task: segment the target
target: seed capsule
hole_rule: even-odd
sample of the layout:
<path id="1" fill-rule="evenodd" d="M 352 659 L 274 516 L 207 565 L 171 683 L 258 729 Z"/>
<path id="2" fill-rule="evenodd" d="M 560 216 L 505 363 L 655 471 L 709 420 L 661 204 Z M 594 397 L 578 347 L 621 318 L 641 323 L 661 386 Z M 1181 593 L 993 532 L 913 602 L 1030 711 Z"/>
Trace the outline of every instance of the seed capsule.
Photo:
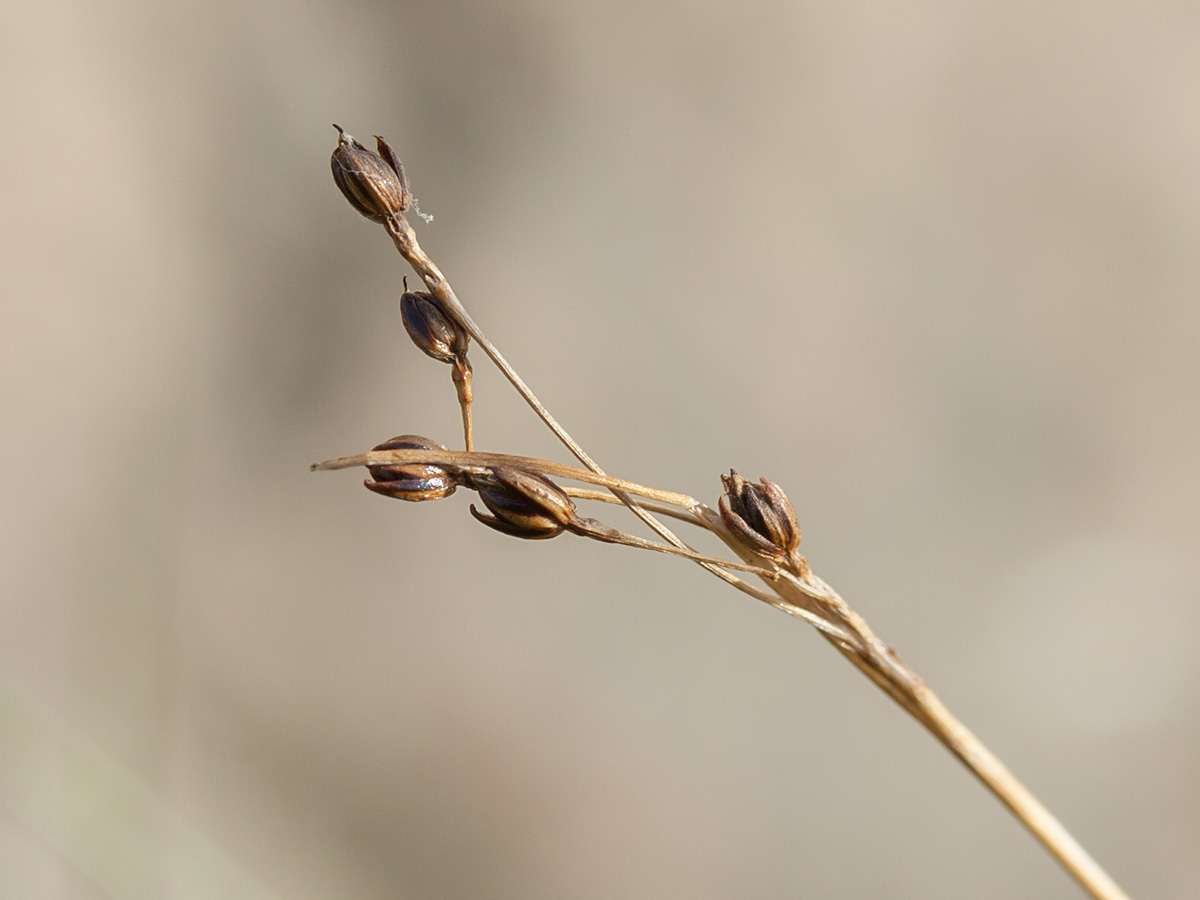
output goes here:
<path id="1" fill-rule="evenodd" d="M 335 182 L 348 201 L 365 217 L 381 223 L 404 213 L 410 205 L 411 197 L 402 165 L 393 150 L 380 136 L 376 137 L 379 154 L 373 153 L 335 124 L 339 133 L 338 144 L 331 157 L 331 168 Z"/>
<path id="2" fill-rule="evenodd" d="M 426 292 L 406 292 L 401 297 L 401 309 L 402 321 L 407 332 L 417 347 L 432 358 L 448 363 L 465 357 L 469 342 L 469 336 L 455 318 L 449 314 L 433 294 Z"/>
<path id="3" fill-rule="evenodd" d="M 364 485 L 370 490 L 388 497 L 410 501 L 420 501 L 441 499 L 453 494 L 458 485 L 458 478 L 447 468 L 431 464 L 408 463 L 404 464 L 382 464 L 367 466 L 373 480 L 364 481 Z M 376 446 L 373 450 L 409 449 L 416 450 L 447 450 L 443 446 L 418 435 L 402 435 Z"/>
<path id="4" fill-rule="evenodd" d="M 760 478 L 761 484 L 751 484 L 732 469 L 728 476 L 721 476 L 725 491 L 719 501 L 719 511 L 724 524 L 751 549 L 769 559 L 780 561 L 794 553 L 800 544 L 801 536 L 794 510 L 781 487 L 765 478 Z"/>
<path id="5" fill-rule="evenodd" d="M 494 467 L 489 477 L 474 479 L 482 503 L 495 515 L 489 516 L 479 513 L 472 503 L 470 510 L 473 516 L 489 527 L 511 536 L 529 539 L 547 539 L 556 536 L 576 520 L 575 506 L 564 492 L 546 478 L 519 470 L 503 467 Z"/>

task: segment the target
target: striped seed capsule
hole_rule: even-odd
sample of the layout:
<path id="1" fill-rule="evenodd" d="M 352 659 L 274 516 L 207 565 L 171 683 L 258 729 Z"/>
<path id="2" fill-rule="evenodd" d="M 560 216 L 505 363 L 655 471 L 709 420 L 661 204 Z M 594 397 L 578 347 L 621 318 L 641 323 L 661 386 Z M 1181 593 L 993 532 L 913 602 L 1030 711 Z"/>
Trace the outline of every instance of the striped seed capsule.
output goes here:
<path id="1" fill-rule="evenodd" d="M 730 475 L 721 477 L 726 492 L 719 499 L 719 512 L 726 527 L 753 551 L 778 562 L 795 553 L 800 543 L 801 535 L 794 509 L 786 495 L 778 485 L 765 478 L 760 478 L 761 484 L 752 484 L 731 468 Z"/>
<path id="2" fill-rule="evenodd" d="M 339 126 L 334 124 L 339 133 L 338 144 L 331 157 L 331 168 L 335 182 L 345 197 L 357 211 L 373 221 L 382 223 L 405 213 L 411 201 L 407 179 L 399 159 L 383 138 L 376 136 L 379 153 L 372 153 Z"/>
<path id="3" fill-rule="evenodd" d="M 413 502 L 441 499 L 454 493 L 459 484 L 457 476 L 446 468 L 434 464 L 407 463 L 403 464 L 379 464 L 367 466 L 373 480 L 364 480 L 364 486 L 381 495 Z M 401 435 L 372 448 L 377 451 L 398 449 L 421 450 L 447 450 L 444 446 L 417 435 Z"/>
<path id="4" fill-rule="evenodd" d="M 488 477 L 476 477 L 474 481 L 481 500 L 494 515 L 480 514 L 472 503 L 470 510 L 473 516 L 485 525 L 511 536 L 529 539 L 548 539 L 556 536 L 577 521 L 574 505 L 564 492 L 550 481 L 542 476 L 506 467 L 494 467 Z"/>
<path id="5" fill-rule="evenodd" d="M 450 363 L 465 359 L 470 337 L 459 323 L 443 306 L 434 295 L 428 292 L 414 292 L 404 291 L 400 303 L 403 326 L 416 346 L 429 356 L 443 362 Z"/>

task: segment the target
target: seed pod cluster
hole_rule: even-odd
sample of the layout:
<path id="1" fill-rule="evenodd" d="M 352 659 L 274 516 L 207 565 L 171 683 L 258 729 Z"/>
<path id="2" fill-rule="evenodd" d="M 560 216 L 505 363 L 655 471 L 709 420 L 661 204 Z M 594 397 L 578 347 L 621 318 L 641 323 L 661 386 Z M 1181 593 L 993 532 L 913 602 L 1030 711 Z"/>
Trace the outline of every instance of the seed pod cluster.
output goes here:
<path id="1" fill-rule="evenodd" d="M 412 232 L 403 219 L 412 199 L 403 166 L 397 155 L 383 138 L 376 135 L 378 153 L 371 152 L 337 124 L 338 143 L 331 156 L 331 168 L 335 183 L 352 206 L 362 215 L 385 226 L 394 239 Z M 452 365 L 452 376 L 462 413 L 466 450 L 473 450 L 472 402 L 472 369 L 466 355 L 470 336 L 459 320 L 431 293 L 406 291 L 401 299 L 402 320 L 406 330 L 416 345 L 429 356 Z"/>
<path id="2" fill-rule="evenodd" d="M 766 558 L 779 562 L 795 553 L 800 543 L 801 536 L 795 512 L 786 495 L 778 485 L 765 478 L 760 478 L 760 484 L 752 484 L 732 469 L 729 475 L 720 476 L 726 492 L 719 499 L 719 512 L 726 527 L 750 549 Z"/>
<path id="3" fill-rule="evenodd" d="M 480 499 L 491 515 L 480 513 L 473 504 L 469 508 L 473 516 L 493 529 L 512 536 L 529 539 L 548 539 L 568 530 L 581 533 L 595 530 L 577 516 L 573 502 L 557 485 L 541 475 L 505 466 L 461 469 L 429 463 L 384 463 L 367 466 L 372 478 L 363 483 L 368 489 L 385 496 L 408 501 L 419 501 L 441 499 L 450 495 L 459 487 L 477 491 Z M 372 450 L 447 450 L 444 446 L 418 435 L 401 435 L 378 445 Z"/>

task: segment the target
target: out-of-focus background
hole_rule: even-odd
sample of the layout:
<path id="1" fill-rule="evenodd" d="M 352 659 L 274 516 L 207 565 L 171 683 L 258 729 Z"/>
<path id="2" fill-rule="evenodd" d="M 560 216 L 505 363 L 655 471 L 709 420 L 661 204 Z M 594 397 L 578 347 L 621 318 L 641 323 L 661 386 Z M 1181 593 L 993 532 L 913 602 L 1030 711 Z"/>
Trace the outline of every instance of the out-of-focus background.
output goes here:
<path id="1" fill-rule="evenodd" d="M 1200 883 L 1200 254 L 1200 18 L 1189 4 L 678 2 L 213 2 L 49 0 L 0 8 L 4 175 L 0 611 L 0 896 L 7 898 L 491 898 L 1080 897 L 1046 854 L 946 753 L 806 628 L 675 560 L 565 537 L 546 543 L 514 541 L 476 525 L 462 496 L 416 507 L 368 494 L 358 472 L 310 474 L 307 464 L 412 431 L 458 445 L 458 413 L 447 369 L 417 353 L 401 329 L 396 305 L 406 268 L 382 232 L 347 206 L 328 174 L 336 121 L 363 139 L 383 133 L 402 155 L 428 223 L 418 233 L 478 320 L 567 426 L 611 473 L 714 501 L 728 467 L 781 482 L 799 510 L 808 558 L 1040 796 L 1134 897 L 1193 898 Z M 564 457 L 477 351 L 478 436 L 481 448 Z"/>

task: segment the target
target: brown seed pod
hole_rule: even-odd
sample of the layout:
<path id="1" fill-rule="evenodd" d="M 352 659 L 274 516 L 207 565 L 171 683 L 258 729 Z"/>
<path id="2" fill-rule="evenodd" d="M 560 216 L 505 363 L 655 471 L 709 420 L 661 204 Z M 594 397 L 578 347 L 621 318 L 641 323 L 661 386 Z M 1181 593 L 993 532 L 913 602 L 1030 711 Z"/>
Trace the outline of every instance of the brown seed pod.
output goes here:
<path id="1" fill-rule="evenodd" d="M 400 305 L 403 325 L 416 346 L 430 357 L 448 363 L 465 359 L 470 336 L 432 293 L 426 292 L 406 292 L 402 295 Z"/>
<path id="2" fill-rule="evenodd" d="M 454 493 L 459 484 L 459 477 L 447 468 L 431 464 L 409 463 L 405 464 L 382 464 L 367 466 L 373 480 L 364 481 L 364 486 L 381 495 L 414 502 L 441 499 Z M 401 435 L 376 446 L 373 450 L 409 449 L 414 450 L 447 450 L 444 446 L 417 435 Z"/>
<path id="3" fill-rule="evenodd" d="M 800 544 L 801 536 L 795 512 L 786 495 L 778 485 L 765 478 L 760 478 L 761 484 L 754 484 L 747 481 L 732 469 L 728 476 L 721 476 L 725 491 L 719 501 L 720 516 L 727 528 L 751 549 L 763 556 L 778 562 L 794 553 Z"/>
<path id="4" fill-rule="evenodd" d="M 331 168 L 335 182 L 348 201 L 364 216 L 374 221 L 382 223 L 404 214 L 412 200 L 402 165 L 389 145 L 381 137 L 375 136 L 380 154 L 372 153 L 339 126 L 334 124 L 339 133 L 338 144 L 331 157 Z"/>
<path id="5" fill-rule="evenodd" d="M 474 478 L 474 484 L 484 505 L 492 512 L 492 516 L 481 514 L 472 503 L 470 510 L 474 517 L 489 527 L 511 536 L 529 539 L 548 539 L 556 536 L 576 521 L 575 507 L 566 494 L 549 480 L 541 476 L 516 469 L 498 466 L 493 468 L 488 476 Z"/>

